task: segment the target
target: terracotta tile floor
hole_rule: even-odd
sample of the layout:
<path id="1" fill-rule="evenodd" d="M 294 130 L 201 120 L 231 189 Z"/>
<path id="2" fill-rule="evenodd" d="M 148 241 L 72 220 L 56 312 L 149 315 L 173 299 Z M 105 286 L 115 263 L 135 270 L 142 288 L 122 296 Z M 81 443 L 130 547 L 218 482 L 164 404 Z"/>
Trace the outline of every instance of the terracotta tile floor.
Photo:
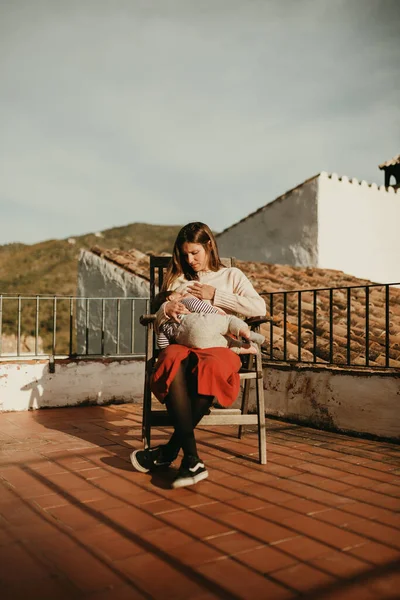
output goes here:
<path id="1" fill-rule="evenodd" d="M 213 598 L 286 599 L 300 596 L 312 599 L 346 600 L 400 597 L 400 448 L 393 444 L 353 438 L 275 421 L 268 421 L 268 466 L 257 463 L 257 436 L 251 432 L 240 442 L 233 427 L 198 429 L 198 448 L 209 469 L 210 478 L 193 487 L 174 491 L 169 486 L 176 470 L 170 469 L 149 476 L 135 472 L 129 462 L 129 450 L 141 447 L 140 406 L 121 405 L 109 407 L 69 408 L 0 414 L 0 587 L 2 600 L 51 600 L 83 598 L 89 600 L 129 600 L 142 598 L 207 600 Z M 154 442 L 165 440 L 168 432 L 159 429 L 153 433 Z"/>

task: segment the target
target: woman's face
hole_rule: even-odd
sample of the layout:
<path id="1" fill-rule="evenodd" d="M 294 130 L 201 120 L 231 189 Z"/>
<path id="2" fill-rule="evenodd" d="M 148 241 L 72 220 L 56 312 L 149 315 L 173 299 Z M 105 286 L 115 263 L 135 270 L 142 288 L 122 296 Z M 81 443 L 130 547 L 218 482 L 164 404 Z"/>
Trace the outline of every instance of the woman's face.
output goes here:
<path id="1" fill-rule="evenodd" d="M 190 266 L 195 272 L 206 270 L 208 265 L 208 255 L 203 245 L 195 243 L 186 242 L 182 245 L 181 252 L 182 256 Z"/>

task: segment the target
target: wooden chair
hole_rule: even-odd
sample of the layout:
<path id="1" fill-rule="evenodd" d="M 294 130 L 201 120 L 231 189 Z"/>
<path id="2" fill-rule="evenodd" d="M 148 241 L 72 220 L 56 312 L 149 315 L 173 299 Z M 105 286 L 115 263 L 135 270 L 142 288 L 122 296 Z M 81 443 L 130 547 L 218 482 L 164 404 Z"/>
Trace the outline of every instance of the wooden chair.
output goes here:
<path id="1" fill-rule="evenodd" d="M 239 439 L 242 435 L 244 425 L 257 425 L 258 431 L 259 458 L 261 464 L 266 464 L 267 460 L 266 441 L 264 396 L 261 354 L 256 355 L 243 355 L 242 360 L 243 366 L 239 372 L 240 380 L 244 382 L 244 386 L 241 405 L 241 409 L 221 408 L 212 407 L 210 413 L 202 418 L 200 425 L 239 425 Z M 172 425 L 167 412 L 159 403 L 159 409 L 152 408 L 152 396 L 150 388 L 150 380 L 159 351 L 156 346 L 154 331 L 155 314 L 147 314 L 141 316 L 140 323 L 147 327 L 146 344 L 146 353 L 143 410 L 142 432 L 145 449 L 150 447 L 151 435 L 151 428 L 155 426 L 165 426 Z M 170 257 L 161 256 L 150 256 L 150 305 L 162 286 L 164 274 L 170 261 Z M 255 387 L 257 403 L 257 414 L 248 414 L 250 386 L 253 379 L 256 383 Z M 261 323 L 268 322 L 266 317 L 256 317 L 246 320 L 252 330 L 257 330 Z M 225 266 L 234 266 L 234 259 L 221 259 Z"/>

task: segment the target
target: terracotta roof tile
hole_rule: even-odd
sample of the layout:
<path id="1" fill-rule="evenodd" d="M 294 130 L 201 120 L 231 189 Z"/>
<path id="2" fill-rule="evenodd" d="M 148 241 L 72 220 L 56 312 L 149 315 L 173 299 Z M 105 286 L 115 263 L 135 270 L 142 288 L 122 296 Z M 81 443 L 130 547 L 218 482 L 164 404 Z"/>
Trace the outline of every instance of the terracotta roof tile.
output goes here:
<path id="1" fill-rule="evenodd" d="M 249 278 L 257 290 L 265 295 L 268 314 L 270 314 L 270 293 L 287 291 L 287 305 L 286 325 L 287 333 L 286 356 L 287 360 L 298 360 L 298 296 L 297 291 L 318 289 L 317 298 L 316 345 L 315 349 L 316 361 L 321 364 L 329 362 L 330 354 L 329 293 L 329 288 L 342 288 L 332 291 L 333 305 L 333 363 L 347 364 L 347 288 L 353 286 L 365 286 L 371 284 L 369 280 L 357 278 L 337 270 L 271 264 L 236 260 L 236 264 Z M 369 350 L 370 366 L 386 366 L 385 315 L 385 286 L 381 285 L 369 289 Z M 351 317 L 350 321 L 351 341 L 351 363 L 357 365 L 365 365 L 366 323 L 365 288 L 351 289 Z M 135 249 L 129 251 L 107 250 L 97 246 L 92 248 L 92 252 L 149 281 L 149 256 Z M 312 361 L 314 357 L 314 336 L 313 331 L 314 295 L 312 291 L 304 291 L 301 296 L 301 360 Z M 400 288 L 390 287 L 389 333 L 389 354 L 391 367 L 400 368 Z M 273 359 L 284 360 L 284 341 L 283 294 L 275 294 L 273 310 Z M 270 339 L 271 325 L 267 324 L 262 327 L 267 340 L 263 350 L 267 359 L 270 355 Z"/>
<path id="2" fill-rule="evenodd" d="M 149 260 L 149 256 L 134 248 L 128 251 L 125 251 L 117 249 L 105 249 L 98 246 L 91 247 L 91 252 L 99 256 L 148 281 L 150 280 Z"/>

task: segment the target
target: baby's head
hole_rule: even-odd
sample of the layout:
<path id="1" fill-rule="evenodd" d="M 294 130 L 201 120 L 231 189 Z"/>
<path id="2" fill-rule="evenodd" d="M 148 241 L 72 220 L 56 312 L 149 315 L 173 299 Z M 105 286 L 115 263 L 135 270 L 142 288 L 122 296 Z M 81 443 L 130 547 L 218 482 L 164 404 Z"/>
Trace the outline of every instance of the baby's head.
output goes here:
<path id="1" fill-rule="evenodd" d="M 175 291 L 163 291 L 156 295 L 153 301 L 152 306 L 152 311 L 153 313 L 157 312 L 163 303 L 167 301 L 178 301 L 182 299 L 189 294 Z"/>
<path id="2" fill-rule="evenodd" d="M 187 293 L 183 293 L 175 291 L 170 291 L 172 292 L 166 292 L 169 293 L 168 300 L 169 301 L 179 301 L 185 297 L 186 295 L 187 297 Z"/>

